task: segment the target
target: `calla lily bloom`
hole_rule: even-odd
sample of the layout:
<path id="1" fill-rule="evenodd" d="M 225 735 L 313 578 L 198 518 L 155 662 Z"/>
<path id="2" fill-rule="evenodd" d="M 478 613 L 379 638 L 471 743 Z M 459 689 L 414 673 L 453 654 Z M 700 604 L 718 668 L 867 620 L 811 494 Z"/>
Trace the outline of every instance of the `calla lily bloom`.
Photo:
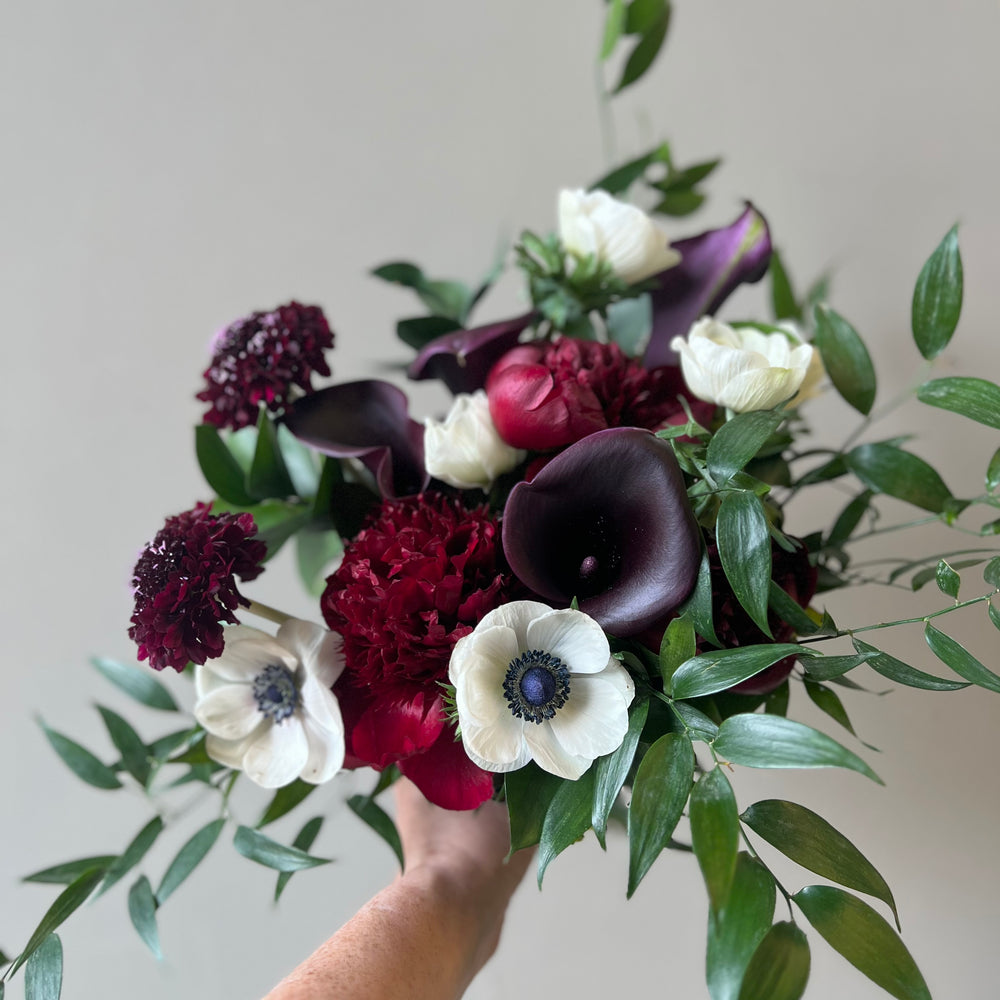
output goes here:
<path id="1" fill-rule="evenodd" d="M 484 387 L 489 370 L 506 352 L 517 345 L 521 333 L 535 321 L 536 313 L 530 312 L 514 318 L 466 330 L 461 330 L 445 334 L 429 342 L 419 353 L 408 369 L 408 377 L 413 380 L 438 379 L 444 382 L 452 393 L 470 393 Z"/>
<path id="2" fill-rule="evenodd" d="M 609 632 L 621 636 L 633 635 L 660 621 L 687 597 L 696 581 L 701 555 L 700 533 L 687 498 L 684 481 L 670 446 L 646 430 L 628 427 L 603 430 L 580 440 L 552 459 L 530 482 L 517 483 L 507 500 L 502 525 L 502 546 L 511 569 L 532 591 L 556 604 L 567 605 L 576 597 L 579 608 Z"/>
<path id="3" fill-rule="evenodd" d="M 407 398 L 401 390 L 387 382 L 376 380 L 362 380 L 332 386 L 299 399 L 288 408 L 284 421 L 295 436 L 321 453 L 338 458 L 357 458 L 372 472 L 383 497 L 407 496 L 421 492 L 429 482 L 423 459 L 423 425 L 409 417 Z"/>
<path id="4" fill-rule="evenodd" d="M 681 255 L 681 263 L 654 277 L 659 287 L 650 293 L 653 311 L 653 326 L 643 365 L 648 368 L 679 363 L 670 345 L 673 337 L 686 335 L 698 318 L 713 314 L 739 285 L 759 281 L 768 269 L 772 247 L 766 220 L 749 203 L 744 212 L 729 226 L 676 242 L 673 246 Z"/>

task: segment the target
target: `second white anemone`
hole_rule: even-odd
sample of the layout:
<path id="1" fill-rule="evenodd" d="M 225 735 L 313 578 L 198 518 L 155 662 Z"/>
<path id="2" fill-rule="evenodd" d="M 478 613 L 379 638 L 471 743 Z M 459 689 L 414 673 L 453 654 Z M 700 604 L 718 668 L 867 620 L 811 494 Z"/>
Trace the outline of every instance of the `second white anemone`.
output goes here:
<path id="1" fill-rule="evenodd" d="M 634 685 L 627 671 L 611 655 L 606 635 L 596 621 L 580 611 L 569 609 L 556 610 L 536 601 L 518 601 L 504 605 L 485 615 L 472 632 L 457 641 L 450 659 L 449 677 L 455 688 L 459 724 L 465 751 L 478 766 L 496 773 L 518 769 L 533 760 L 546 771 L 568 779 L 578 779 L 597 757 L 613 752 L 622 743 L 628 727 L 628 708 L 634 696 Z"/>

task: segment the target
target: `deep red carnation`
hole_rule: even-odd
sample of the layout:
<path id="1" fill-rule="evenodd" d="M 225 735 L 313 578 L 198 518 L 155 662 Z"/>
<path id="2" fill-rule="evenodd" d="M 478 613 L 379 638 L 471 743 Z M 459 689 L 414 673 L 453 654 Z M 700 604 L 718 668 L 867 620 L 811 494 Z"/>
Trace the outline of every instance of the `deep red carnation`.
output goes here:
<path id="1" fill-rule="evenodd" d="M 492 776 L 471 764 L 462 751 L 438 744 L 454 742 L 454 729 L 444 721 L 441 682 L 446 681 L 449 659 L 456 640 L 469 633 L 486 613 L 524 593 L 503 563 L 498 522 L 485 506 L 467 510 L 459 500 L 435 493 L 385 501 L 346 550 L 340 567 L 328 579 L 320 604 L 328 626 L 343 635 L 346 668 L 335 686 L 344 714 L 349 753 L 355 763 L 382 768 L 396 762 L 431 801 L 449 808 L 474 808 L 492 794 Z M 421 758 L 428 754 L 450 762 L 447 767 L 433 767 Z"/>
<path id="2" fill-rule="evenodd" d="M 189 662 L 202 663 L 221 654 L 223 647 L 223 631 L 220 621 L 237 622 L 232 610 L 240 603 L 247 603 L 236 590 L 235 576 L 247 582 L 261 574 L 266 545 L 253 537 L 258 530 L 251 514 L 210 514 L 210 504 L 199 503 L 191 510 L 169 518 L 153 539 L 144 547 L 135 566 L 132 581 L 135 605 L 128 634 L 138 645 L 138 660 L 147 659 L 156 671 L 170 665 L 181 672 Z"/>
<path id="3" fill-rule="evenodd" d="M 212 362 L 203 374 L 208 385 L 195 397 L 212 404 L 202 419 L 207 423 L 236 429 L 257 423 L 259 404 L 264 403 L 272 413 L 283 409 L 292 398 L 296 387 L 304 393 L 312 392 L 311 377 L 314 372 L 328 377 L 331 373 L 323 352 L 333 346 L 333 334 L 321 309 L 293 301 L 268 312 L 255 312 L 220 331 L 213 344 Z"/>
<path id="4" fill-rule="evenodd" d="M 674 366 L 648 370 L 626 356 L 617 345 L 562 337 L 550 342 L 526 344 L 513 348 L 498 361 L 489 374 L 486 385 L 492 419 L 502 438 L 514 447 L 540 451 L 563 447 L 599 430 L 619 426 L 634 426 L 652 430 L 687 418 L 676 396 L 690 398 L 678 367 Z M 695 400 L 693 406 L 704 408 L 705 404 Z"/>

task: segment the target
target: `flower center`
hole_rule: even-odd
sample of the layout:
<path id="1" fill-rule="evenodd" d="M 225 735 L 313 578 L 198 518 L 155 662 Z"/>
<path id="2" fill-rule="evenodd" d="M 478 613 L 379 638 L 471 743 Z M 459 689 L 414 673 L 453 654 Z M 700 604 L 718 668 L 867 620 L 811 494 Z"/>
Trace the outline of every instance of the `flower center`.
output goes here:
<path id="1" fill-rule="evenodd" d="M 516 717 L 538 724 L 553 717 L 558 709 L 566 703 L 569 695 L 569 671 L 559 658 L 541 650 L 529 650 L 510 662 L 504 681 L 503 688 L 511 713 Z"/>
<path id="2" fill-rule="evenodd" d="M 299 706 L 300 696 L 292 672 L 282 664 L 270 664 L 253 679 L 253 691 L 259 710 L 264 716 L 278 723 L 292 715 Z"/>

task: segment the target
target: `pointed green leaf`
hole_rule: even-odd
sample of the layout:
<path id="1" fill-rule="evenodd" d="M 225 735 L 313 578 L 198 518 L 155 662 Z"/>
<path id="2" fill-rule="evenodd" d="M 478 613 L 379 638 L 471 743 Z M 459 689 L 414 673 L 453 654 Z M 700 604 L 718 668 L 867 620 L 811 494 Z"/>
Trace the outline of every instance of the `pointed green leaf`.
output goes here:
<path id="1" fill-rule="evenodd" d="M 983 571 L 983 577 L 985 582 L 995 589 L 1000 589 L 1000 555 L 989 560 Z"/>
<path id="2" fill-rule="evenodd" d="M 149 850 L 164 828 L 164 823 L 160 816 L 156 816 L 145 825 L 132 840 L 122 855 L 114 860 L 110 866 L 97 894 L 99 896 L 106 892 L 139 863 Z"/>
<path id="3" fill-rule="evenodd" d="M 293 847 L 305 852 L 309 851 L 317 836 L 323 823 L 323 816 L 316 816 L 307 821 L 291 844 Z M 280 872 L 277 878 L 274 901 L 278 902 L 294 872 Z"/>
<path id="4" fill-rule="evenodd" d="M 563 850 L 582 838 L 591 825 L 593 810 L 595 779 L 595 769 L 591 767 L 576 781 L 564 781 L 555 794 L 545 817 L 539 843 L 537 866 L 537 880 L 540 889 L 546 868 Z"/>
<path id="5" fill-rule="evenodd" d="M 121 664 L 106 658 L 94 657 L 89 662 L 109 681 L 130 697 L 148 707 L 163 711 L 179 711 L 177 704 L 168 689 L 152 675 L 150 670 L 141 670 Z"/>
<path id="6" fill-rule="evenodd" d="M 116 855 L 102 855 L 83 858 L 53 866 L 23 877 L 22 881 L 27 882 L 68 885 L 83 874 L 90 871 L 99 870 L 106 872 L 109 867 L 116 859 Z"/>
<path id="7" fill-rule="evenodd" d="M 949 667 L 962 677 L 974 684 L 991 691 L 1000 693 L 1000 676 L 992 672 L 955 640 L 928 623 L 925 627 L 925 639 L 934 654 Z"/>
<path id="8" fill-rule="evenodd" d="M 747 967 L 738 1000 L 798 1000 L 803 996 L 808 980 L 810 969 L 810 954 L 807 937 L 793 922 L 779 922 L 773 926 L 757 947 Z"/>
<path id="9" fill-rule="evenodd" d="M 988 608 L 988 615 L 995 628 L 1000 629 L 1000 614 L 990 601 L 987 606 Z"/>
<path id="10" fill-rule="evenodd" d="M 991 457 L 985 477 L 985 485 L 988 492 L 993 493 L 1000 485 L 1000 447 Z"/>
<path id="11" fill-rule="evenodd" d="M 254 498 L 247 490 L 245 472 L 224 442 L 218 429 L 212 424 L 202 423 L 195 428 L 196 456 L 203 476 L 208 484 L 219 497 L 228 502 L 240 506 L 251 506 L 254 502 Z"/>
<path id="12" fill-rule="evenodd" d="M 320 475 L 316 453 L 296 438 L 284 424 L 278 424 L 276 428 L 278 445 L 296 496 L 306 499 L 314 498 L 318 490 Z"/>
<path id="13" fill-rule="evenodd" d="M 121 765 L 141 786 L 145 787 L 150 775 L 150 765 L 147 755 L 147 748 L 132 726 L 122 717 L 108 708 L 98 705 L 98 709 L 112 742 L 121 755 Z"/>
<path id="14" fill-rule="evenodd" d="M 642 698 L 633 702 L 630 712 L 628 729 L 621 744 L 615 751 L 596 760 L 593 768 L 595 776 L 592 815 L 592 825 L 599 842 L 604 848 L 607 819 L 631 768 L 640 736 L 648 715 L 649 698 Z"/>
<path id="15" fill-rule="evenodd" d="M 867 663 L 872 669 L 891 680 L 906 686 L 927 690 L 951 691 L 965 688 L 969 684 L 939 678 L 912 667 L 894 657 L 855 637 L 852 641 L 856 650 L 860 653 L 870 654 Z"/>
<path id="16" fill-rule="evenodd" d="M 863 663 L 867 662 L 875 653 L 859 653 L 855 655 L 813 657 L 803 660 L 802 664 L 807 674 L 812 678 L 819 681 L 830 680 L 842 676 Z"/>
<path id="17" fill-rule="evenodd" d="M 716 528 L 718 550 L 724 571 L 736 597 L 758 627 L 770 638 L 771 633 L 767 618 L 769 587 L 771 576 L 771 543 L 767 520 L 760 498 L 754 494 L 740 491 L 726 493 L 720 506 Z"/>
<path id="18" fill-rule="evenodd" d="M 319 597 L 325 587 L 325 578 L 331 569 L 331 565 L 343 554 L 343 542 L 338 532 L 334 530 L 316 530 L 307 528 L 296 535 L 296 559 L 300 578 L 309 595 Z"/>
<path id="19" fill-rule="evenodd" d="M 787 716 L 790 693 L 790 686 L 787 678 L 782 684 L 769 694 L 767 696 L 764 706 L 764 713 L 783 717 Z"/>
<path id="20" fill-rule="evenodd" d="M 330 859 L 318 858 L 296 848 L 286 846 L 249 827 L 241 825 L 237 829 L 234 839 L 234 846 L 238 853 L 252 861 L 281 872 L 293 872 L 330 863 Z"/>
<path id="21" fill-rule="evenodd" d="M 659 652 L 659 670 L 667 693 L 671 692 L 672 677 L 679 667 L 696 654 L 696 638 L 694 626 L 686 615 L 681 615 L 671 620 L 662 637 Z"/>
<path id="22" fill-rule="evenodd" d="M 863 760 L 823 733 L 797 722 L 783 718 L 745 712 L 723 720 L 714 747 L 717 755 L 733 763 L 762 768 L 804 768 L 839 767 L 854 770 L 881 784 L 881 780 Z"/>
<path id="23" fill-rule="evenodd" d="M 961 580 L 960 575 L 946 560 L 940 560 L 935 568 L 935 577 L 938 588 L 946 595 L 957 600 L 959 593 Z"/>
<path id="24" fill-rule="evenodd" d="M 721 646 L 714 629 L 712 600 L 713 590 L 708 553 L 704 552 L 702 556 L 695 588 L 691 595 L 679 610 L 682 615 L 690 619 L 697 633 L 715 646 Z"/>
<path id="25" fill-rule="evenodd" d="M 256 447 L 250 470 L 246 477 L 246 488 L 255 500 L 282 499 L 294 495 L 295 491 L 279 446 L 276 427 L 264 406 L 260 408 L 257 426 L 258 434 Z"/>
<path id="26" fill-rule="evenodd" d="M 1000 387 L 994 383 L 980 378 L 955 376 L 932 380 L 920 386 L 916 397 L 923 403 L 951 411 L 993 428 L 1000 429 Z"/>
<path id="27" fill-rule="evenodd" d="M 803 806 L 785 800 L 763 800 L 752 805 L 740 817 L 746 825 L 787 857 L 812 872 L 839 884 L 871 895 L 887 904 L 899 924 L 896 905 L 890 888 L 878 871 L 850 841 L 820 816 Z"/>
<path id="28" fill-rule="evenodd" d="M 914 455 L 888 443 L 872 443 L 855 447 L 846 457 L 848 467 L 871 489 L 908 502 L 934 513 L 940 513 L 952 498 L 951 493 L 937 472 L 926 462 Z"/>
<path id="29" fill-rule="evenodd" d="M 707 651 L 685 662 L 675 673 L 672 680 L 672 692 L 676 699 L 687 699 L 717 693 L 753 676 L 788 656 L 812 656 L 817 654 L 809 648 L 790 643 L 774 643 Z"/>
<path id="30" fill-rule="evenodd" d="M 649 152 L 631 160 L 614 169 L 588 186 L 588 190 L 601 189 L 612 195 L 620 195 L 626 192 L 630 186 L 644 176 L 649 167 L 658 163 L 669 165 L 671 159 L 670 148 L 667 143 L 662 143 Z"/>
<path id="31" fill-rule="evenodd" d="M 504 774 L 505 795 L 510 821 L 511 853 L 539 843 L 546 814 L 553 798 L 563 781 L 559 776 L 544 771 L 533 762 L 529 762 L 525 767 Z"/>
<path id="32" fill-rule="evenodd" d="M 820 631 L 820 625 L 784 590 L 771 580 L 769 584 L 768 601 L 770 609 L 780 618 L 794 629 L 797 634 L 804 635 L 812 635 Z"/>
<path id="33" fill-rule="evenodd" d="M 961 310 L 963 293 L 963 270 L 958 241 L 956 225 L 947 234 L 924 265 L 916 283 L 912 305 L 912 332 L 917 346 L 924 358 L 932 360 L 947 346 L 957 326 Z"/>
<path id="34" fill-rule="evenodd" d="M 855 730 L 839 697 L 834 691 L 813 680 L 807 678 L 804 683 L 807 694 L 812 702 L 823 712 L 852 734 L 856 736 Z"/>
<path id="35" fill-rule="evenodd" d="M 833 948 L 870 979 L 899 1000 L 931 1000 L 931 995 L 913 959 L 892 927 L 870 906 L 851 894 L 833 886 L 807 886 L 792 897 L 811 924 Z"/>
<path id="36" fill-rule="evenodd" d="M 649 295 L 642 295 L 637 297 L 618 301 L 608 307 L 605 322 L 609 341 L 616 344 L 631 358 L 642 354 L 648 343 L 652 329 L 653 319 L 652 301 Z"/>
<path id="37" fill-rule="evenodd" d="M 265 811 L 256 825 L 258 829 L 262 828 L 285 815 L 293 809 L 319 786 L 297 779 L 291 783 L 276 790 Z"/>
<path id="38" fill-rule="evenodd" d="M 865 490 L 849 502 L 838 516 L 826 540 L 826 545 L 835 547 L 843 545 L 851 536 L 870 506 L 872 495 L 871 491 Z"/>
<path id="39" fill-rule="evenodd" d="M 403 850 L 400 838 L 394 822 L 390 816 L 370 797 L 365 795 L 353 795 L 346 801 L 350 809 L 378 835 L 385 841 L 392 850 L 402 868 L 404 864 Z"/>
<path id="40" fill-rule="evenodd" d="M 644 32 L 628 57 L 620 79 L 612 93 L 617 93 L 640 79 L 652 65 L 667 35 L 670 17 L 670 7 L 664 3 L 665 10 L 661 17 Z"/>
<path id="41" fill-rule="evenodd" d="M 687 734 L 692 740 L 696 739 L 708 743 L 712 742 L 718 734 L 718 726 L 711 718 L 688 702 L 682 701 L 675 701 L 673 707 L 673 711 L 683 722 L 686 728 Z"/>
<path id="42" fill-rule="evenodd" d="M 51 933 L 41 944 L 28 960 L 25 969 L 25 982 L 24 986 L 25 1000 L 59 1000 L 61 992 L 63 969 L 63 949 L 58 935 Z"/>
<path id="43" fill-rule="evenodd" d="M 157 959 L 162 959 L 156 917 L 157 902 L 148 879 L 144 874 L 133 885 L 128 894 L 128 910 L 131 921 L 139 936 Z"/>
<path id="44" fill-rule="evenodd" d="M 43 721 L 38 720 L 50 744 L 66 765 L 83 781 L 97 788 L 109 790 L 123 787 L 111 768 L 104 764 L 90 751 L 58 732 L 49 728 Z"/>
<path id="45" fill-rule="evenodd" d="M 717 486 L 722 487 L 755 456 L 785 417 L 784 412 L 772 410 L 759 410 L 737 414 L 720 427 L 708 444 L 706 457 L 709 471 Z"/>
<path id="46" fill-rule="evenodd" d="M 691 741 L 684 735 L 668 733 L 656 741 L 645 754 L 636 773 L 628 815 L 629 861 L 628 898 L 632 895 L 660 852 L 666 847 L 680 818 L 692 786 L 695 758 Z"/>
<path id="47" fill-rule="evenodd" d="M 162 905 L 183 882 L 204 858 L 216 841 L 225 823 L 225 819 L 218 819 L 207 824 L 191 837 L 182 847 L 168 868 L 155 894 L 158 905 Z"/>
<path id="48" fill-rule="evenodd" d="M 690 800 L 690 817 L 692 845 L 706 884 L 711 907 L 717 911 L 725 906 L 735 874 L 739 843 L 739 819 L 735 797 L 730 783 L 722 770 L 717 767 L 700 778 L 692 790 Z"/>
<path id="49" fill-rule="evenodd" d="M 833 310 L 823 305 L 817 305 L 814 310 L 816 328 L 814 341 L 820 352 L 826 371 L 838 392 L 846 402 L 861 413 L 867 415 L 870 411 L 876 395 L 876 377 L 869 353 L 859 335 L 849 322 Z"/>
<path id="50" fill-rule="evenodd" d="M 10 978 L 31 956 L 52 932 L 58 928 L 74 911 L 85 902 L 103 876 L 101 869 L 93 869 L 82 874 L 62 891 L 46 912 L 24 949 L 7 972 L 6 977 Z"/>
<path id="51" fill-rule="evenodd" d="M 625 0 L 611 0 L 605 20 L 605 26 L 599 58 L 602 62 L 609 57 L 622 34 L 625 24 Z"/>
<path id="52" fill-rule="evenodd" d="M 758 862 L 742 851 L 738 857 L 736 870 L 727 904 L 720 912 L 709 911 L 707 950 L 706 955 L 706 980 L 712 1000 L 738 1000 L 745 971 L 756 949 L 768 932 L 774 916 L 776 889 L 774 879 Z"/>
<path id="53" fill-rule="evenodd" d="M 191 743 L 204 732 L 198 725 L 186 729 L 175 731 L 148 744 L 147 749 L 150 757 L 159 764 L 166 762 L 172 755 L 180 751 Z"/>
<path id="54" fill-rule="evenodd" d="M 781 256 L 778 250 L 773 250 L 769 266 L 769 273 L 771 284 L 771 302 L 773 315 L 775 320 L 789 319 L 800 323 L 803 318 L 802 310 L 797 301 Z"/>

